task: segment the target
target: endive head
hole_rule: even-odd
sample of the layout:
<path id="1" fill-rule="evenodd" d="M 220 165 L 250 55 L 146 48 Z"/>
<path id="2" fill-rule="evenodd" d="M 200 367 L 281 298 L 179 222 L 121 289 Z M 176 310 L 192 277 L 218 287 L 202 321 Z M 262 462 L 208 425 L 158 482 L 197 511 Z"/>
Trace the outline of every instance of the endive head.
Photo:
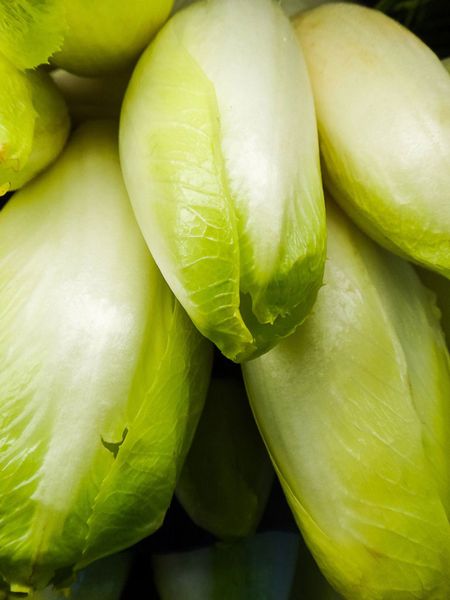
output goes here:
<path id="1" fill-rule="evenodd" d="M 295 333 L 265 355 L 242 366 L 254 414 L 291 507 L 308 544 L 325 575 L 344 598 L 450 598 L 450 362 L 432 295 L 422 286 L 411 265 L 380 248 L 358 231 L 344 215 L 331 207 L 328 213 L 328 256 L 324 280 L 311 316 Z"/>
<path id="2" fill-rule="evenodd" d="M 279 339 L 293 331 L 309 312 L 322 279 L 325 245 L 324 213 L 313 102 L 306 67 L 289 22 L 277 3 L 267 0 L 216 0 L 196 3 L 173 17 L 140 59 L 127 91 L 121 117 L 121 160 L 127 187 L 141 230 L 166 280 L 200 331 L 216 343 L 225 355 L 236 361 L 252 358 L 276 344 Z"/>
<path id="3" fill-rule="evenodd" d="M 352 4 L 328 4 L 299 15 L 295 22 L 298 38 L 306 57 L 314 93 L 323 162 L 325 184 L 348 214 L 374 239 L 392 251 L 450 278 L 450 78 L 435 54 L 412 33 L 390 18 L 375 10 Z"/>
<path id="4" fill-rule="evenodd" d="M 145 537 L 160 525 L 172 497 L 181 466 L 196 425 L 209 377 L 210 349 L 172 295 L 152 259 L 135 222 L 122 179 L 117 150 L 117 129 L 113 123 L 85 123 L 74 135 L 62 156 L 46 172 L 16 193 L 0 213 L 0 421 L 2 434 L 0 445 L 0 575 L 14 592 L 27 592 L 61 580 L 100 557 L 111 554 Z"/>
<path id="5" fill-rule="evenodd" d="M 56 87 L 47 74 L 33 71 L 21 72 L 0 56 L 0 74 L 2 82 L 0 93 L 0 194 L 19 188 L 51 163 L 61 151 L 68 135 L 70 123 L 65 102 Z"/>

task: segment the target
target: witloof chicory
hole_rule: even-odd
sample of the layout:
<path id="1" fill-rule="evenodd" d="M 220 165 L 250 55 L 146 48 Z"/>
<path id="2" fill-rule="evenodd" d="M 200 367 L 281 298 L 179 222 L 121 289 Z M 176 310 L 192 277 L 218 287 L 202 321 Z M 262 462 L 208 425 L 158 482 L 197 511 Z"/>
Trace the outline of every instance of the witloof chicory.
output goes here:
<path id="1" fill-rule="evenodd" d="M 75 134 L 61 158 L 44 174 L 16 193 L 0 214 L 0 421 L 2 434 L 0 444 L 0 575 L 13 592 L 27 592 L 56 582 L 97 559 L 131 545 L 160 526 L 175 488 L 179 471 L 192 438 L 206 392 L 211 359 L 210 344 L 200 336 L 169 290 L 151 257 L 135 221 L 120 172 L 116 125 L 110 122 L 84 124 Z"/>
<path id="2" fill-rule="evenodd" d="M 299 15 L 295 21 L 299 41 L 305 54 L 315 99 L 325 184 L 342 207 L 361 228 L 383 246 L 450 279 L 450 77 L 436 55 L 412 33 L 390 18 L 375 10 L 356 5 L 339 3 L 322 6 Z"/>
<path id="3" fill-rule="evenodd" d="M 174 15 L 143 55 L 134 72 L 122 107 L 120 140 L 121 162 L 129 194 L 142 232 L 157 263 L 169 285 L 199 330 L 214 342 L 227 357 L 238 362 L 261 354 L 295 329 L 310 310 L 322 281 L 325 252 L 325 219 L 313 101 L 306 66 L 290 24 L 280 7 L 270 0 L 214 0 L 194 4 Z"/>
<path id="4" fill-rule="evenodd" d="M 328 257 L 324 282 L 311 316 L 296 333 L 267 354 L 242 366 L 254 414 L 297 522 L 322 571 L 337 590 L 349 600 L 443 599 L 450 596 L 450 362 L 433 297 L 422 285 L 411 265 L 375 245 L 330 204 L 328 219 Z"/>

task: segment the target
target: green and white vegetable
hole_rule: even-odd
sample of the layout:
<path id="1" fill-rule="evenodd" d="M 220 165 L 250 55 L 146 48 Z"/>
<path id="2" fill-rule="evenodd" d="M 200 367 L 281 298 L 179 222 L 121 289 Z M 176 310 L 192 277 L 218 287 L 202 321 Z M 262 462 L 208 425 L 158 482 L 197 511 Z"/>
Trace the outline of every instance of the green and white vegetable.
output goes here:
<path id="1" fill-rule="evenodd" d="M 328 580 L 347 600 L 441 600 L 450 597 L 450 468 L 450 361 L 432 295 L 423 287 L 411 265 L 376 246 L 330 205 L 328 224 L 329 246 L 324 284 L 310 317 L 296 333 L 265 355 L 242 366 L 254 414 L 291 507 L 311 551 Z"/>
<path id="2" fill-rule="evenodd" d="M 62 96 L 47 74 L 33 71 L 21 72 L 0 56 L 0 74 L 2 82 L 0 93 L 0 196 L 8 191 L 18 189 L 51 163 L 61 152 L 68 136 L 70 123 L 66 105 Z"/>
<path id="3" fill-rule="evenodd" d="M 224 540 L 248 536 L 256 530 L 264 510 L 273 481 L 273 469 L 253 418 L 242 380 L 234 378 L 212 378 L 203 412 L 177 486 L 177 497 L 185 510 L 196 524 Z"/>
<path id="4" fill-rule="evenodd" d="M 0 214 L 0 431 L 0 575 L 14 592 L 27 592 L 55 582 L 95 560 L 130 545 L 159 528 L 170 501 L 203 404 L 208 381 L 211 354 L 208 342 L 201 338 L 163 280 L 142 239 L 130 207 L 120 171 L 115 124 L 107 122 L 82 125 L 59 160 L 46 173 L 15 194 Z"/>
<path id="5" fill-rule="evenodd" d="M 306 57 L 314 93 L 324 171 L 324 181 L 334 197 L 363 230 L 388 249 L 450 278 L 450 78 L 435 54 L 408 30 L 378 11 L 351 4 L 334 4 L 320 7 L 299 16 L 295 21 L 298 37 Z"/>
<path id="6" fill-rule="evenodd" d="M 129 194 L 140 226 L 151 251 L 166 280 L 198 329 L 234 361 L 246 360 L 267 351 L 302 322 L 310 310 L 322 281 L 325 248 L 324 212 L 313 101 L 305 64 L 289 22 L 277 3 L 267 0 L 215 0 L 195 3 L 173 17 L 139 61 L 126 94 L 121 119 L 121 162 Z"/>

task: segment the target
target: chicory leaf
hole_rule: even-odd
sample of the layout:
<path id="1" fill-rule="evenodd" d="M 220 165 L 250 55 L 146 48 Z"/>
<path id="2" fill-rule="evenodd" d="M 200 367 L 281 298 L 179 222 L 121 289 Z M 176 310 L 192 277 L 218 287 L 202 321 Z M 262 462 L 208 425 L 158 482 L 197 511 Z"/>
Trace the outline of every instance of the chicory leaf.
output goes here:
<path id="1" fill-rule="evenodd" d="M 65 19 L 64 2 L 60 0 L 9 0 L 0 2 L 0 53 L 19 69 L 29 69 L 48 62 L 49 57 L 62 45 L 64 31 L 66 26 Z"/>

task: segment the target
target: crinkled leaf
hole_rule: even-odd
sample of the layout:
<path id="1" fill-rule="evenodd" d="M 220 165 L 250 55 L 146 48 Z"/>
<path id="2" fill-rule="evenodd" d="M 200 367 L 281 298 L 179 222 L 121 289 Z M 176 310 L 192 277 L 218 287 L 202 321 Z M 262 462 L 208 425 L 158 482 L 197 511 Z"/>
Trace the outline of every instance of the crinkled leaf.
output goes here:
<path id="1" fill-rule="evenodd" d="M 6 57 L 17 67 L 21 69 L 32 68 L 40 64 L 47 63 L 49 58 L 62 44 L 65 26 L 64 9 L 64 4 L 62 0 L 8 0 L 0 2 L 0 53 Z"/>

